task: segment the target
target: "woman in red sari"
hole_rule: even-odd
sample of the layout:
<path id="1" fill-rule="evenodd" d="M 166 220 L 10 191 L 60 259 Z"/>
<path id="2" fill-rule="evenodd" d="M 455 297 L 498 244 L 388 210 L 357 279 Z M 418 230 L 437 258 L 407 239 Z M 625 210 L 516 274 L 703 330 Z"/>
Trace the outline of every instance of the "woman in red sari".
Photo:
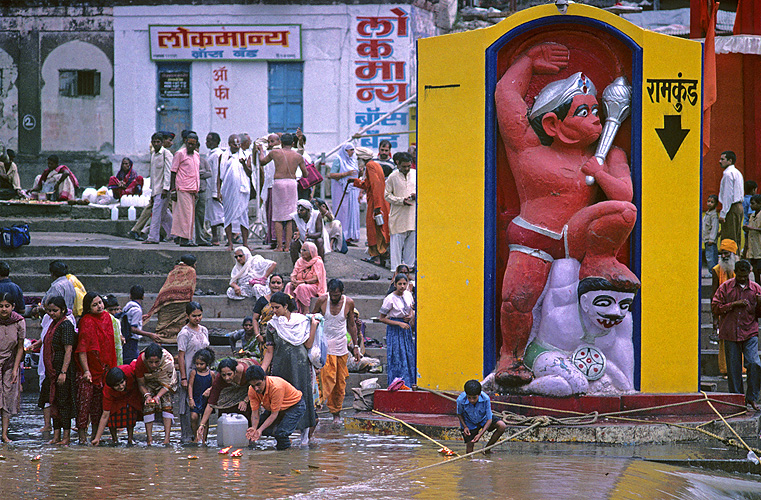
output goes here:
<path id="1" fill-rule="evenodd" d="M 87 444 L 87 429 L 89 422 L 93 424 L 93 439 L 102 413 L 102 400 L 104 380 L 106 373 L 117 364 L 113 325 L 110 314 L 106 312 L 101 297 L 95 293 L 88 291 L 83 300 L 83 311 L 85 311 L 78 324 L 78 342 L 76 350 L 78 362 L 78 402 L 77 423 L 80 444 Z"/>
<path id="2" fill-rule="evenodd" d="M 109 178 L 108 188 L 112 190 L 113 196 L 117 200 L 126 195 L 141 195 L 144 182 L 143 177 L 138 175 L 133 168 L 133 161 L 126 157 L 122 159 L 120 171 L 116 175 Z"/>
<path id="3" fill-rule="evenodd" d="M 293 296 L 296 302 L 299 313 L 304 314 L 308 313 L 311 298 L 316 297 L 327 293 L 327 279 L 324 264 L 318 253 L 316 245 L 311 242 L 306 242 L 302 245 L 301 256 L 295 263 L 290 282 L 286 287 L 285 292 Z"/>

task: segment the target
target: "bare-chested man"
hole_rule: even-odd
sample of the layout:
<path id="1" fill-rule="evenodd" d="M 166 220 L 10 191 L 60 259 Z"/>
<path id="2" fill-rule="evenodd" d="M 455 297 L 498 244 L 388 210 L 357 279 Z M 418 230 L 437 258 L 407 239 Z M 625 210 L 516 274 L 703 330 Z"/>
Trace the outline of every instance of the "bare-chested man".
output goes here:
<path id="1" fill-rule="evenodd" d="M 298 196 L 296 177 L 296 170 L 300 167 L 305 170 L 304 158 L 292 149 L 295 137 L 289 133 L 285 133 L 280 138 L 282 149 L 273 149 L 265 154 L 263 146 L 257 142 L 260 164 L 265 165 L 273 160 L 275 166 L 274 181 L 272 191 L 272 219 L 276 232 L 276 251 L 288 252 L 293 233 L 293 227 L 291 223 L 291 214 L 295 212 Z"/>
<path id="2" fill-rule="evenodd" d="M 556 74 L 568 66 L 570 53 L 566 46 L 546 42 L 531 48 L 517 58 L 497 84 L 495 96 L 499 126 L 511 171 L 515 179 L 521 207 L 520 214 L 508 225 L 507 236 L 510 250 L 502 288 L 501 324 L 502 346 L 495 377 L 500 384 L 513 386 L 528 383 L 533 375 L 523 364 L 522 358 L 533 323 L 532 310 L 543 290 L 553 260 L 569 256 L 581 262 L 580 278 L 591 276 L 603 277 L 613 284 L 639 282 L 631 271 L 615 259 L 615 254 L 630 232 L 636 221 L 636 207 L 630 203 L 633 191 L 626 154 L 618 148 L 613 148 L 601 166 L 595 157 L 593 145 L 602 131 L 594 85 L 587 77 L 580 73 L 547 85 L 538 95 L 529 114 L 525 100 L 532 74 Z M 593 203 L 601 189 L 608 201 Z M 589 187 L 585 182 L 586 175 L 594 177 L 595 183 Z"/>

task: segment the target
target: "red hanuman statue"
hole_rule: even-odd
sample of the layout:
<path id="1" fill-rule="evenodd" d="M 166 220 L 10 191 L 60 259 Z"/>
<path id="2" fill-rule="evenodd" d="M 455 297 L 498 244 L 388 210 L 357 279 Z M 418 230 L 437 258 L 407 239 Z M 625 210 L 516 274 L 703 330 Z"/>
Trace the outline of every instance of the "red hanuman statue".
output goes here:
<path id="1" fill-rule="evenodd" d="M 554 259 L 575 258 L 581 263 L 579 278 L 594 276 L 603 277 L 615 285 L 631 286 L 640 282 L 628 268 L 616 260 L 615 254 L 628 236 L 636 221 L 637 211 L 632 202 L 633 190 L 626 153 L 618 148 L 612 148 L 604 162 L 594 157 L 594 145 L 602 131 L 595 85 L 581 73 L 549 84 L 538 94 L 529 113 L 525 100 L 532 75 L 555 74 L 568 66 L 570 52 L 564 45 L 544 43 L 532 47 L 517 58 L 498 82 L 495 96 L 500 133 L 506 148 L 506 155 L 515 180 L 520 202 L 520 215 L 511 222 L 507 231 L 509 254 L 502 287 L 501 323 L 502 345 L 495 378 L 500 385 L 517 386 L 529 383 L 533 374 L 523 365 L 522 358 L 532 327 L 532 311 L 544 289 Z M 601 189 L 608 200 L 595 203 Z M 594 179 L 590 186 L 584 181 L 587 175 Z"/>

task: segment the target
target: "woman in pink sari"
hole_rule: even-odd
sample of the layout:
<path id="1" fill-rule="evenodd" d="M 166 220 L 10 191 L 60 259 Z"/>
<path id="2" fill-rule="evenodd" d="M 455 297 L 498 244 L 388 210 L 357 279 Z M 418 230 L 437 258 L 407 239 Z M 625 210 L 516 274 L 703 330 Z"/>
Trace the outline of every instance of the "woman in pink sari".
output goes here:
<path id="1" fill-rule="evenodd" d="M 327 279 L 324 264 L 318 253 L 316 245 L 311 242 L 307 242 L 302 245 L 301 252 L 301 256 L 295 263 L 290 282 L 286 287 L 285 292 L 293 296 L 296 302 L 299 313 L 304 314 L 308 313 L 311 297 L 317 297 L 327 293 Z"/>

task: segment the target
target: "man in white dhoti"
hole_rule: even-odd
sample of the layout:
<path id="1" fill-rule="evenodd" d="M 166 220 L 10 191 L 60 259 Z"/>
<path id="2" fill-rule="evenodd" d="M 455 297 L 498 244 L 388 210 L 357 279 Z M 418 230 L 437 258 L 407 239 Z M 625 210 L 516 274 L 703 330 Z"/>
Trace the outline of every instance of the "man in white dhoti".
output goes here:
<path id="1" fill-rule="evenodd" d="M 205 219 L 211 227 L 212 233 L 212 237 L 211 244 L 217 246 L 220 244 L 221 232 L 224 225 L 224 208 L 219 196 L 220 160 L 223 152 L 219 145 L 221 141 L 219 134 L 211 131 L 206 138 L 206 145 L 209 150 L 207 158 L 212 173 L 211 177 L 208 181 L 208 189 L 206 190 L 207 200 L 205 215 Z"/>
<path id="2" fill-rule="evenodd" d="M 233 232 L 241 232 L 243 246 L 248 246 L 249 223 L 248 214 L 248 205 L 250 197 L 250 178 L 251 172 L 246 169 L 244 157 L 240 150 L 240 141 L 237 135 L 231 135 L 228 140 L 229 150 L 223 153 L 220 162 L 220 176 L 219 183 L 221 196 L 224 209 L 225 232 L 228 240 L 228 249 L 233 252 Z"/>
<path id="3" fill-rule="evenodd" d="M 318 250 L 318 255 L 324 259 L 324 254 L 331 251 L 329 243 L 329 236 L 327 231 L 324 226 L 322 216 L 319 210 L 314 209 L 311 203 L 306 200 L 298 200 L 297 205 L 297 211 L 292 214 L 292 219 L 296 226 L 298 238 L 295 235 L 290 244 L 290 252 L 291 258 L 294 263 L 298 260 L 303 243 L 309 241 L 315 244 Z"/>

